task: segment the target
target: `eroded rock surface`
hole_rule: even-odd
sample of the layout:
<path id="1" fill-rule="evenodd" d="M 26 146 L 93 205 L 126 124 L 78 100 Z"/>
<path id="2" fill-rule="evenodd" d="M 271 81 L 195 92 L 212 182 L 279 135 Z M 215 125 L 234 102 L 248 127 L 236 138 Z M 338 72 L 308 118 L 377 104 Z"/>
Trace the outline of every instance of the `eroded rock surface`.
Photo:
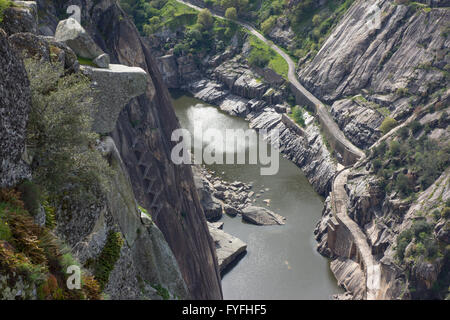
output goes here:
<path id="1" fill-rule="evenodd" d="M 114 130 L 119 115 L 122 110 L 131 99 L 145 93 L 148 85 L 148 75 L 144 70 L 138 67 L 129 67 L 117 64 L 110 64 L 108 69 L 102 68 L 97 68 L 86 66 L 81 66 L 81 71 L 91 79 L 93 83 L 94 95 L 94 99 L 96 106 L 93 116 L 94 120 L 93 126 L 93 130 L 99 133 L 109 133 Z M 154 95 L 154 91 L 149 94 Z"/>
<path id="2" fill-rule="evenodd" d="M 57 41 L 63 42 L 67 44 L 80 57 L 93 60 L 104 53 L 94 41 L 91 37 L 86 31 L 78 22 L 78 21 L 72 18 L 60 21 L 56 29 L 55 33 L 55 37 Z"/>
<path id="3" fill-rule="evenodd" d="M 14 185 L 22 180 L 31 176 L 31 172 L 28 166 L 22 159 L 25 149 L 26 129 L 29 111 L 31 106 L 31 96 L 28 78 L 24 65 L 21 59 L 13 49 L 8 40 L 6 33 L 0 28 L 0 187 L 9 187 Z"/>
<path id="4" fill-rule="evenodd" d="M 14 5 L 6 9 L 3 13 L 3 20 L 0 24 L 0 26 L 6 33 L 10 35 L 15 33 L 24 32 L 37 33 L 38 15 L 37 5 L 35 1 L 13 1 Z"/>
<path id="5" fill-rule="evenodd" d="M 332 106 L 330 111 L 334 119 L 348 139 L 358 147 L 364 149 L 370 146 L 378 140 L 382 135 L 378 128 L 380 127 L 385 117 L 375 109 L 377 107 L 372 105 L 360 96 L 353 99 L 346 99 L 335 102 Z"/>

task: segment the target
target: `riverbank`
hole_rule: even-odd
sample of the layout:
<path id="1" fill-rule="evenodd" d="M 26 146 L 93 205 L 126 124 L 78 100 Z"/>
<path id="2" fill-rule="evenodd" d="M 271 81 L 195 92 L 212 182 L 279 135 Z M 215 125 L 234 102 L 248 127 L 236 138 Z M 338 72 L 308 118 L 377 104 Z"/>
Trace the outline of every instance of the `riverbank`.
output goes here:
<path id="1" fill-rule="evenodd" d="M 253 188 L 246 193 L 253 191 L 254 195 L 250 197 L 253 205 L 266 208 L 287 218 L 284 225 L 260 226 L 247 223 L 238 215 L 234 216 L 224 213 L 219 221 L 224 223 L 223 231 L 240 239 L 247 244 L 247 254 L 223 273 L 222 285 L 225 299 L 330 299 L 335 294 L 341 292 L 334 277 L 330 272 L 328 260 L 321 256 L 317 251 L 312 231 L 321 215 L 324 199 L 316 193 L 301 170 L 289 160 L 281 157 L 279 174 L 272 176 L 260 176 L 259 165 L 220 165 L 208 166 L 209 171 L 214 173 L 209 178 L 215 183 L 214 178 L 231 185 L 236 181 L 236 189 L 240 182 Z M 212 127 L 222 130 L 226 128 L 235 129 L 248 129 L 248 122 L 244 119 L 230 116 L 216 107 L 205 104 L 195 98 L 179 95 L 174 97 L 175 110 L 182 126 L 191 131 L 195 126 Z M 270 199 L 270 208 L 264 200 Z M 260 198 L 255 196 L 260 192 Z"/>

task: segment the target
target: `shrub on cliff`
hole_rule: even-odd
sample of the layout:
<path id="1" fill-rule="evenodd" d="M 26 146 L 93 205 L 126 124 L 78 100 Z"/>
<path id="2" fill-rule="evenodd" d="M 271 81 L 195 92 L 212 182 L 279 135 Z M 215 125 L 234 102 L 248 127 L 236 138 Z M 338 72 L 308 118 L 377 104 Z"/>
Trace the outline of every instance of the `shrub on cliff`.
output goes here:
<path id="1" fill-rule="evenodd" d="M 272 16 L 267 19 L 261 24 L 261 29 L 264 34 L 268 34 L 274 26 L 277 19 L 277 17 L 276 16 Z"/>
<path id="2" fill-rule="evenodd" d="M 6 288 L 0 285 L 0 299 L 17 299 L 17 296 L 11 296 L 7 288 L 12 288 L 18 286 L 20 293 L 20 298 L 25 299 L 35 298 L 42 299 L 100 299 L 100 290 L 97 282 L 82 273 L 82 290 L 69 290 L 66 285 L 67 277 L 66 271 L 68 266 L 79 264 L 72 258 L 67 260 L 68 255 L 67 250 L 48 228 L 37 226 L 24 205 L 23 195 L 15 189 L 0 189 L 0 274 L 9 278 L 6 284 Z"/>
<path id="3" fill-rule="evenodd" d="M 233 8 L 239 13 L 244 12 L 247 10 L 249 4 L 249 0 L 221 0 L 220 5 L 226 9 Z"/>
<path id="4" fill-rule="evenodd" d="M 386 117 L 382 123 L 379 129 L 381 130 L 383 134 L 387 134 L 390 131 L 395 127 L 396 127 L 398 123 L 395 119 L 388 117 Z"/>
<path id="5" fill-rule="evenodd" d="M 30 81 L 32 96 L 32 104 L 27 131 L 27 143 L 33 158 L 32 166 L 34 181 L 53 194 L 70 193 L 73 201 L 79 200 L 83 202 L 96 200 L 106 184 L 105 177 L 109 169 L 107 162 L 95 148 L 98 135 L 91 131 L 92 123 L 91 113 L 94 107 L 91 96 L 90 81 L 81 74 L 73 74 L 62 76 L 62 70 L 56 68 L 52 65 L 31 60 L 26 60 L 26 66 Z"/>
<path id="6" fill-rule="evenodd" d="M 442 209 L 441 213 L 441 217 L 445 219 L 449 219 L 450 217 L 450 207 L 446 207 Z"/>
<path id="7" fill-rule="evenodd" d="M 236 8 L 232 7 L 231 7 L 227 9 L 225 13 L 225 17 L 228 19 L 232 20 L 236 20 L 237 18 L 237 12 Z"/>
<path id="8" fill-rule="evenodd" d="M 297 106 L 293 108 L 292 115 L 292 116 L 295 122 L 302 127 L 305 127 L 305 122 L 303 114 L 303 110 L 299 107 Z"/>
<path id="9" fill-rule="evenodd" d="M 211 13 L 208 9 L 203 9 L 203 10 L 199 12 L 197 19 L 197 23 L 201 25 L 203 29 L 207 30 L 213 26 L 214 20 Z"/>

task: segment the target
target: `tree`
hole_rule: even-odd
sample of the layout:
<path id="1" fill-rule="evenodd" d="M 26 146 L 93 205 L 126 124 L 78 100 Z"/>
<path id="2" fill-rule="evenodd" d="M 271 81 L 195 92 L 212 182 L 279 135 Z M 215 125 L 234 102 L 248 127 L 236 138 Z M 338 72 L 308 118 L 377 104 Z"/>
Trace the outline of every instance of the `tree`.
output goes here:
<path id="1" fill-rule="evenodd" d="M 203 27 L 203 29 L 208 29 L 212 27 L 214 21 L 211 13 L 208 9 L 204 9 L 199 12 L 197 20 L 197 23 L 202 25 Z"/>
<path id="2" fill-rule="evenodd" d="M 232 7 L 231 7 L 227 9 L 225 13 L 225 17 L 230 20 L 236 20 L 237 18 L 237 13 L 236 8 Z"/>
<path id="3" fill-rule="evenodd" d="M 398 122 L 394 119 L 390 117 L 386 117 L 382 123 L 379 129 L 381 130 L 383 134 L 385 134 L 392 130 L 393 128 L 397 126 Z"/>
<path id="4" fill-rule="evenodd" d="M 406 140 L 409 136 L 409 129 L 407 127 L 403 126 L 403 127 L 399 129 L 398 133 L 402 140 Z"/>
<path id="5" fill-rule="evenodd" d="M 261 24 L 261 30 L 262 30 L 264 34 L 268 34 L 270 32 L 274 25 L 276 21 L 277 17 L 276 16 L 272 16 L 267 19 Z"/>
<path id="6" fill-rule="evenodd" d="M 295 122 L 298 124 L 302 127 L 306 126 L 305 125 L 305 122 L 303 114 L 303 111 L 299 106 L 295 106 L 297 107 L 294 107 L 292 114 Z"/>
<path id="7" fill-rule="evenodd" d="M 410 186 L 409 181 L 405 174 L 401 173 L 399 173 L 396 180 L 396 184 L 399 191 L 404 195 L 409 195 L 411 192 L 412 191 Z"/>
<path id="8" fill-rule="evenodd" d="M 391 141 L 390 146 L 390 152 L 392 156 L 396 156 L 399 155 L 401 147 L 400 143 L 399 142 L 394 140 L 395 141 Z"/>
<path id="9" fill-rule="evenodd" d="M 422 130 L 422 126 L 420 122 L 416 120 L 414 120 L 409 126 L 411 129 L 412 134 L 415 135 L 420 131 Z"/>
<path id="10" fill-rule="evenodd" d="M 91 115 L 95 110 L 90 81 L 87 77 L 79 73 L 64 75 L 64 68 L 28 59 L 25 64 L 30 81 L 32 97 L 32 105 L 27 130 L 27 144 L 33 152 L 33 180 L 53 194 L 60 195 L 66 192 L 72 194 L 71 201 L 81 201 L 85 204 L 89 201 L 98 201 L 106 186 L 106 176 L 111 173 L 108 163 L 95 148 L 98 138 L 98 134 L 92 132 L 92 119 Z"/>
<path id="11" fill-rule="evenodd" d="M 313 25 L 317 27 L 318 26 L 320 25 L 322 21 L 322 17 L 318 14 L 317 14 L 315 15 L 314 16 L 312 20 L 313 24 Z"/>

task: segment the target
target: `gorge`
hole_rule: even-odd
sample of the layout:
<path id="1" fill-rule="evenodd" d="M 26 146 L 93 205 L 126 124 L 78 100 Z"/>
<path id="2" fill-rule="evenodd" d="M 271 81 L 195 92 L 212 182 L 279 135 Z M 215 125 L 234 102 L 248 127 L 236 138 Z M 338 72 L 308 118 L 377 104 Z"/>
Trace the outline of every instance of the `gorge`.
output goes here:
<path id="1" fill-rule="evenodd" d="M 0 1 L 0 134 L 0 298 L 10 299 L 448 299 L 450 255 L 450 203 L 449 58 L 450 3 L 445 0 L 419 1 L 395 0 L 265 1 L 171 0 L 149 1 L 134 0 Z M 267 135 L 265 144 L 280 144 L 279 172 L 273 176 L 260 175 L 260 165 L 176 165 L 170 155 L 176 143 L 170 135 L 182 126 L 192 132 L 201 126 L 220 130 L 250 128 L 258 132 L 280 132 L 278 137 Z M 67 265 L 80 266 L 84 287 L 73 292 L 65 287 Z M 80 7 L 80 15 L 69 17 L 68 6 Z M 250 144 L 237 152 L 251 152 L 257 146 Z"/>

